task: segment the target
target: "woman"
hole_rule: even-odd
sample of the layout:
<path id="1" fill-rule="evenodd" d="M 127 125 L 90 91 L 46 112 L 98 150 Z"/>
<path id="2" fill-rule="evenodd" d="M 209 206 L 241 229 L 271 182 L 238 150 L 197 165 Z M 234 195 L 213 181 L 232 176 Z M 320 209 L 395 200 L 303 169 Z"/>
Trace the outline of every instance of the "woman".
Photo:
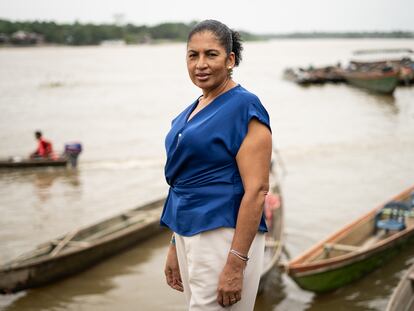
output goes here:
<path id="1" fill-rule="evenodd" d="M 202 95 L 173 120 L 171 129 L 166 138 L 167 161 L 165 168 L 165 175 L 170 188 L 160 222 L 174 232 L 169 248 L 165 268 L 167 284 L 179 291 L 184 291 L 189 310 L 218 310 L 231 306 L 230 310 L 253 310 L 263 263 L 264 243 L 264 234 L 267 230 L 263 215 L 263 206 L 268 189 L 271 152 L 271 134 L 268 114 L 257 97 L 232 80 L 232 69 L 241 62 L 241 44 L 239 34 L 218 21 L 206 20 L 196 25 L 187 38 L 187 68 L 192 82 L 202 90 Z"/>

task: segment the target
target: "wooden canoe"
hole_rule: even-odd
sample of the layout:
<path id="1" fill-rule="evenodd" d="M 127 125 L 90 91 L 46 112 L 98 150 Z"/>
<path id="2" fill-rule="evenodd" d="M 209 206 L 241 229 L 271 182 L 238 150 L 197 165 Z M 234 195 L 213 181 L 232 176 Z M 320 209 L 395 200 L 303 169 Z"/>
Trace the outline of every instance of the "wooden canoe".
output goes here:
<path id="1" fill-rule="evenodd" d="M 414 264 L 403 277 L 393 292 L 388 304 L 386 311 L 409 311 L 414 310 Z"/>
<path id="2" fill-rule="evenodd" d="M 362 88 L 366 89 L 370 91 L 385 94 L 392 94 L 397 86 L 399 82 L 399 72 L 397 71 L 386 72 L 376 71 L 367 72 L 357 71 L 343 71 L 343 75 L 348 82 L 353 85 Z"/>
<path id="3" fill-rule="evenodd" d="M 159 219 L 165 199 L 160 199 L 143 206 L 131 210 L 80 230 L 75 230 L 55 240 L 40 245 L 32 251 L 22 255 L 10 262 L 0 266 L 0 293 L 10 293 L 34 287 L 38 287 L 81 271 L 110 256 L 114 255 L 138 242 L 151 237 L 162 230 L 159 224 Z"/>
<path id="4" fill-rule="evenodd" d="M 55 160 L 49 159 L 15 159 L 11 158 L 11 159 L 4 160 L 0 160 L 0 169 L 22 169 L 26 168 L 47 167 L 64 167 L 68 164 L 68 160 L 64 158 L 60 158 Z"/>
<path id="5" fill-rule="evenodd" d="M 271 271 L 277 266 L 280 260 L 284 245 L 284 226 L 283 203 L 279 184 L 276 179 L 271 182 L 272 188 L 266 199 L 265 206 L 265 215 L 268 232 L 265 237 L 266 240 L 264 258 L 264 263 L 259 288 L 259 292 L 263 290 L 268 277 L 271 275 Z M 271 178 L 276 178 L 276 176 L 271 176 Z"/>
<path id="6" fill-rule="evenodd" d="M 22 255 L 8 263 L 0 266 L 0 294 L 6 294 L 44 285 L 65 277 L 79 272 L 110 256 L 117 254 L 121 251 L 153 236 L 165 230 L 159 224 L 159 220 L 165 199 L 163 198 L 110 218 L 88 227 L 71 232 L 59 238 L 40 245 L 34 250 Z M 282 209 L 280 196 L 277 191 L 268 205 L 268 221 L 269 231 L 266 235 L 265 261 L 262 279 L 264 279 L 279 260 L 283 244 L 283 228 Z M 279 186 L 275 180 L 272 190 L 279 191 Z"/>
<path id="7" fill-rule="evenodd" d="M 279 184 L 275 182 L 270 193 L 269 194 L 266 199 L 265 208 L 265 215 L 267 226 L 269 231 L 266 235 L 265 257 L 264 264 L 264 268 L 262 272 L 262 276 L 266 276 L 273 267 L 279 262 L 284 244 L 284 226 L 283 207 L 283 203 Z"/>
<path id="8" fill-rule="evenodd" d="M 376 217 L 386 204 L 375 208 L 365 215 L 341 229 L 288 263 L 286 269 L 290 277 L 303 289 L 319 293 L 331 291 L 350 283 L 362 277 L 369 272 L 380 266 L 397 253 L 407 243 L 414 241 L 414 218 L 412 212 L 406 216 L 406 229 L 399 231 L 375 230 Z M 395 197 L 388 202 L 403 202 L 411 205 L 413 186 Z"/>

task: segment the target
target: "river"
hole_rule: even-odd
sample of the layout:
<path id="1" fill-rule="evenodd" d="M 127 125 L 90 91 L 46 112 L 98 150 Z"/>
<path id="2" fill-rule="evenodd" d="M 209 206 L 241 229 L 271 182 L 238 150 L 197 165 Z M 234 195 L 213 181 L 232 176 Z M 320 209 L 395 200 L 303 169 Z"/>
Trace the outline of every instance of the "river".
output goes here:
<path id="1" fill-rule="evenodd" d="M 42 242 L 165 195 L 167 190 L 163 175 L 165 157 L 163 140 L 172 119 L 201 93 L 189 80 L 185 65 L 185 43 L 172 44 L 116 47 L 60 47 L 0 48 L 0 157 L 27 155 L 35 149 L 34 130 L 41 129 L 57 151 L 62 151 L 65 142 L 80 141 L 84 147 L 78 171 L 56 170 L 0 171 L 0 263 L 12 258 Z M 282 179 L 282 190 L 286 212 L 286 247 L 291 256 L 297 255 L 325 236 L 410 186 L 414 181 L 414 87 L 398 87 L 393 97 L 376 95 L 345 85 L 298 86 L 281 78 L 284 68 L 291 66 L 324 65 L 346 60 L 354 49 L 400 47 L 414 48 L 414 40 L 282 40 L 246 43 L 243 61 L 233 74 L 236 81 L 259 96 L 271 117 L 274 144 L 280 153 L 286 171 Z M 0 296 L 0 310 L 15 311 L 44 310 L 184 310 L 184 298 L 180 293 L 172 291 L 164 282 L 163 267 L 169 236 L 164 234 L 110 259 L 80 274 L 46 287 L 6 296 Z M 328 295 L 319 296 L 300 290 L 287 276 L 275 277 L 273 286 L 258 298 L 255 310 L 383 310 L 399 278 L 414 260 L 414 248 L 406 250 L 397 258 L 359 281 Z"/>

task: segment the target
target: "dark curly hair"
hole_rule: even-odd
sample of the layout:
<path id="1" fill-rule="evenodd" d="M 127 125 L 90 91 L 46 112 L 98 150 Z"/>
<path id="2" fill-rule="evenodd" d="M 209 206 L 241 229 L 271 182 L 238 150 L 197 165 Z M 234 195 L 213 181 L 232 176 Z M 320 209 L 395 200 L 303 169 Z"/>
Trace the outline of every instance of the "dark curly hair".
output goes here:
<path id="1" fill-rule="evenodd" d="M 243 49 L 242 42 L 240 35 L 238 32 L 231 29 L 224 24 L 216 20 L 205 20 L 195 25 L 188 35 L 187 44 L 194 34 L 206 31 L 211 31 L 217 38 L 226 51 L 227 55 L 234 51 L 235 57 L 235 66 L 239 65 L 242 59 L 242 55 L 241 53 Z"/>

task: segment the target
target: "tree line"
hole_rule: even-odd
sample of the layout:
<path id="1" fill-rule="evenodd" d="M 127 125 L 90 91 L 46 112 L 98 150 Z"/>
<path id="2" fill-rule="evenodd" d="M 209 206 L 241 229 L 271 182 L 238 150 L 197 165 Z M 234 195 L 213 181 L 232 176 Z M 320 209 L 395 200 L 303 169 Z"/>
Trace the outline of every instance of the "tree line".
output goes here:
<path id="1" fill-rule="evenodd" d="M 38 38 L 41 38 L 41 42 L 54 44 L 77 45 L 96 45 L 106 40 L 121 40 L 129 44 L 143 43 L 166 40 L 171 41 L 185 41 L 190 30 L 196 23 L 195 21 L 190 23 L 163 23 L 155 26 L 135 25 L 130 23 L 125 25 L 111 24 L 101 24 L 83 23 L 75 22 L 71 24 L 61 24 L 51 21 L 11 21 L 0 19 L 0 43 L 14 43 L 25 42 L 21 37 L 28 33 L 30 38 L 34 38 L 33 42 L 26 40 L 26 43 L 39 43 Z M 309 39 L 318 38 L 414 38 L 414 33 L 405 31 L 379 32 L 303 32 L 283 34 L 258 35 L 243 31 L 240 31 L 242 39 L 246 41 L 257 40 L 276 39 L 305 38 Z M 17 34 L 20 33 L 20 38 Z"/>
<path id="2" fill-rule="evenodd" d="M 284 34 L 272 34 L 263 36 L 264 38 L 273 39 L 318 39 L 349 38 L 379 38 L 377 39 L 385 38 L 402 38 L 409 39 L 414 38 L 414 32 L 404 31 L 392 31 L 386 32 L 374 31 L 370 32 L 364 31 L 359 32 L 299 32 Z"/>
<path id="3" fill-rule="evenodd" d="M 61 24 L 51 21 L 38 21 L 22 22 L 18 21 L 14 22 L 0 19 L 0 34 L 4 37 L 10 38 L 18 32 L 22 32 L 41 35 L 44 43 L 72 45 L 96 45 L 106 40 L 122 40 L 128 44 L 142 43 L 150 41 L 159 41 L 163 40 L 174 41 L 185 41 L 190 30 L 196 23 L 195 21 L 190 23 L 163 23 L 152 27 L 143 25 L 139 26 L 132 24 L 119 25 L 113 24 L 93 24 L 89 23 L 83 24 L 76 22 L 69 24 Z M 240 32 L 244 40 L 251 40 L 256 39 L 258 37 L 246 32 Z"/>

